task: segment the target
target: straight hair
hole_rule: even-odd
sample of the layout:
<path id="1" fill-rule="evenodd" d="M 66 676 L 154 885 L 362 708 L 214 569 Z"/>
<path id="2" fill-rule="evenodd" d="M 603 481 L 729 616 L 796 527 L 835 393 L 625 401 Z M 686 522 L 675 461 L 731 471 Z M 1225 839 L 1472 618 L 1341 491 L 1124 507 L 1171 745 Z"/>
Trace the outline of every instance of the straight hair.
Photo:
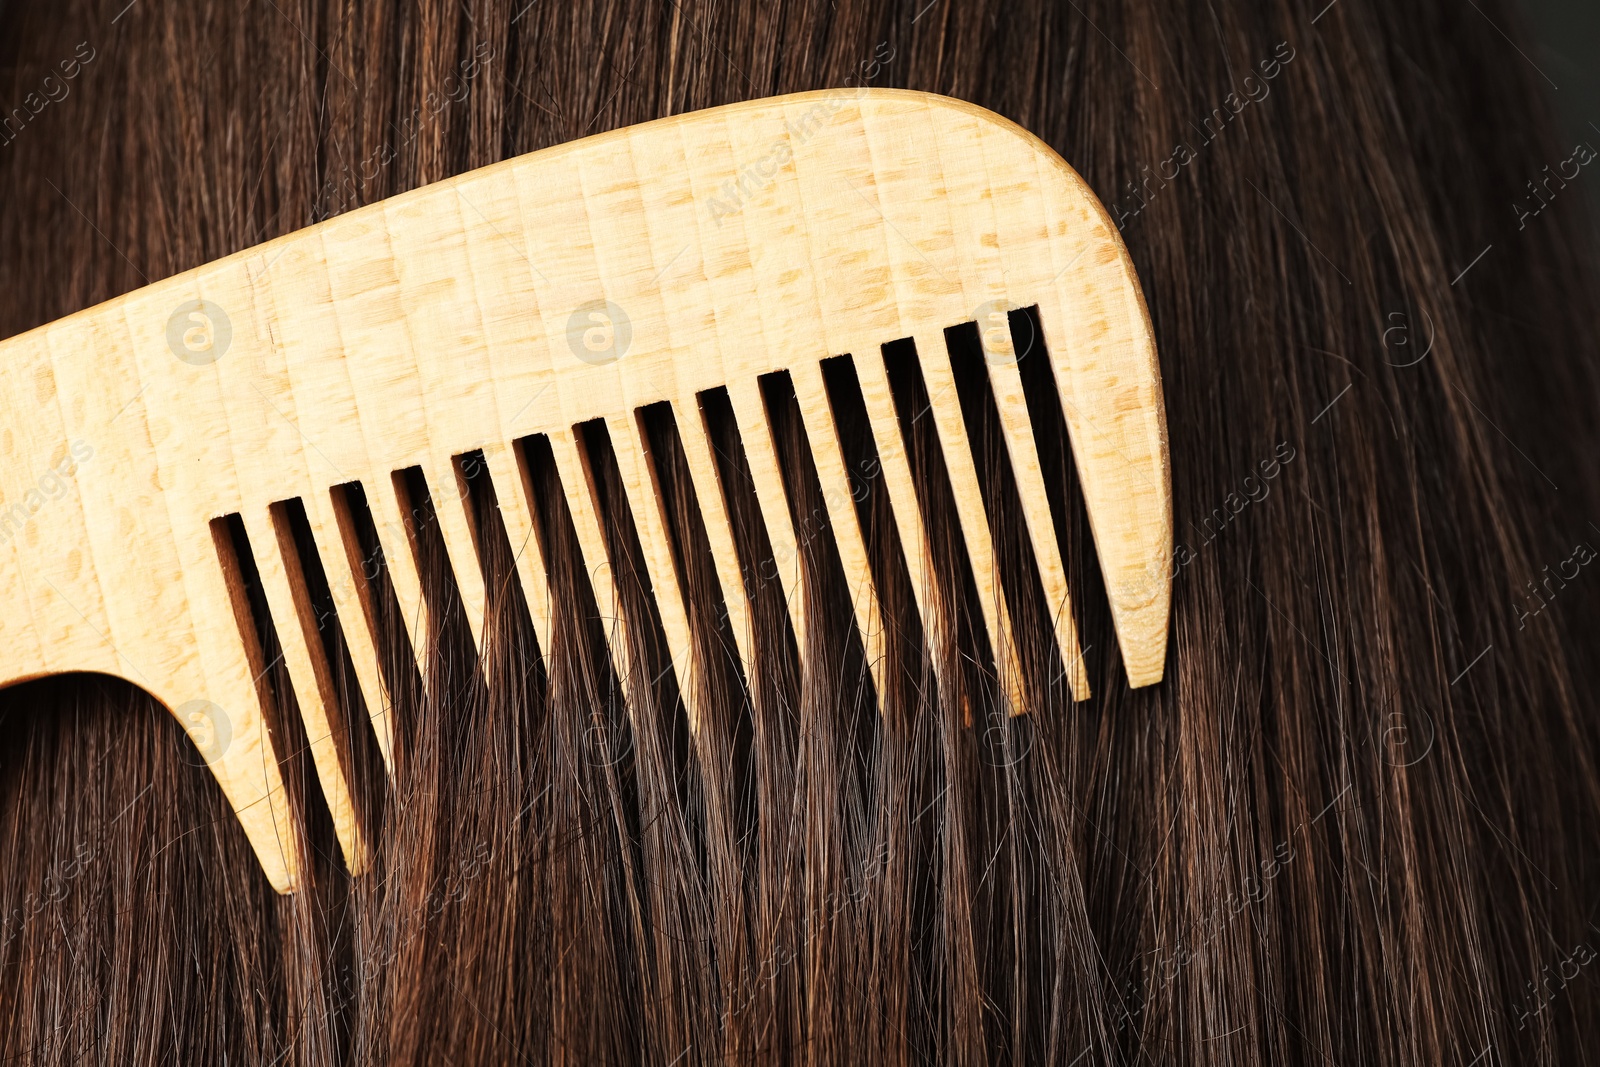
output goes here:
<path id="1" fill-rule="evenodd" d="M 946 332 L 1016 630 L 1028 714 L 1007 715 L 959 530 L 924 385 L 910 341 L 882 338 L 936 563 L 939 632 L 924 633 L 848 357 L 824 365 L 887 619 L 883 692 L 874 690 L 795 397 L 781 375 L 763 386 L 800 542 L 806 649 L 796 646 L 737 428 L 716 395 L 705 408 L 752 606 L 752 667 L 742 675 L 672 413 L 645 412 L 691 610 L 702 723 L 690 732 L 604 426 L 584 429 L 626 627 L 600 617 L 548 447 L 525 447 L 553 589 L 551 648 L 539 648 L 489 480 L 467 470 L 489 599 L 481 651 L 475 648 L 423 481 L 411 480 L 430 627 L 412 636 L 381 565 L 373 577 L 394 734 L 393 777 L 386 772 L 343 640 L 338 603 L 307 534 L 300 549 L 341 697 L 342 759 L 375 857 L 359 877 L 345 869 L 312 765 L 265 601 L 248 577 L 276 701 L 269 721 L 300 837 L 302 890 L 274 896 L 199 753 L 170 714 L 130 683 L 89 675 L 27 682 L 0 696 L 0 1059 L 47 1063 L 910 1062 L 1479 1064 L 1584 1062 L 1600 1045 L 1600 777 L 1595 766 L 1600 513 L 1595 267 L 1582 200 L 1546 174 L 1594 149 L 1559 140 L 1505 4 L 1224 2 L 783 0 L 763 5 L 681 0 L 280 0 L 248 5 L 0 1 L 0 114 L 30 111 L 0 150 L 0 337 L 421 184 L 578 137 L 732 101 L 843 84 L 916 88 L 972 100 L 1032 129 L 1081 172 L 1117 222 L 1149 300 L 1164 380 L 1176 525 L 1171 640 L 1163 683 L 1129 690 L 1062 424 L 1040 418 L 1041 451 L 1095 696 L 1069 700 L 972 325 Z M 1033 396 L 1053 387 L 1040 354 L 1020 365 Z M 633 670 L 619 677 L 607 642 L 623 642 Z M 41 86 L 79 66 L 59 101 Z"/>

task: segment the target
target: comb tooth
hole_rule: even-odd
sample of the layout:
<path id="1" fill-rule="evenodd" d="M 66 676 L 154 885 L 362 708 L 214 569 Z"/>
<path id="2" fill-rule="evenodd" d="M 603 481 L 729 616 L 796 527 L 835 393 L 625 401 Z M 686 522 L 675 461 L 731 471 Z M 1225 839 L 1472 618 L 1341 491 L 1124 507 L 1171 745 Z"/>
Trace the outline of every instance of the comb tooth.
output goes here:
<path id="1" fill-rule="evenodd" d="M 1136 287 L 1126 280 L 1101 298 L 1105 318 L 1060 317 L 1054 301 L 1040 301 L 1039 312 L 1046 350 L 1049 354 L 1130 688 L 1154 684 L 1163 678 L 1168 636 L 1173 554 L 1170 486 L 1159 376 L 1146 312 Z M 1105 325 L 1106 319 L 1128 323 L 1136 340 L 1127 340 Z"/>
<path id="2" fill-rule="evenodd" d="M 455 462 L 448 460 L 425 466 L 424 475 L 432 495 L 440 532 L 475 647 L 481 655 L 486 605 L 486 592 L 476 542 L 469 521 L 470 500 Z"/>
<path id="3" fill-rule="evenodd" d="M 854 361 L 858 382 L 882 473 L 881 482 L 887 490 L 916 602 L 930 650 L 937 679 L 945 664 L 942 648 L 943 634 L 935 618 L 938 592 L 932 581 L 929 545 L 915 494 L 914 484 L 881 351 L 870 351 Z"/>
<path id="4" fill-rule="evenodd" d="M 306 515 L 315 548 L 331 586 L 335 584 L 334 575 L 352 572 L 355 584 L 362 594 L 359 609 L 343 611 L 339 617 L 341 629 L 364 701 L 389 775 L 393 777 L 392 732 L 388 696 L 381 677 L 375 632 L 376 613 L 360 562 L 361 553 L 352 522 L 341 520 L 333 492 L 311 492 L 306 499 Z"/>
<path id="5" fill-rule="evenodd" d="M 1070 593 L 1056 535 L 1034 436 L 1006 314 L 998 311 L 999 322 L 991 324 L 980 323 L 978 331 L 990 382 L 1047 605 L 1052 618 L 1061 658 L 1074 699 L 1080 701 L 1090 697 L 1089 682 L 1076 631 Z"/>
<path id="6" fill-rule="evenodd" d="M 805 637 L 804 611 L 800 588 L 800 556 L 792 518 L 783 489 L 782 477 L 758 382 L 754 378 L 728 382 L 726 387 L 753 482 L 753 486 L 773 554 L 774 565 L 780 580 L 797 646 L 804 662 Z"/>
<path id="7" fill-rule="evenodd" d="M 613 415 L 606 420 L 613 450 L 642 549 L 648 575 L 668 645 L 671 662 L 692 731 L 698 732 L 701 707 L 691 676 L 693 654 L 688 615 L 667 532 L 667 517 L 663 511 L 657 472 L 645 451 L 647 447 L 637 416 Z"/>
<path id="8" fill-rule="evenodd" d="M 244 517 L 244 523 L 291 685 L 295 692 L 318 780 L 328 807 L 348 871 L 358 876 L 367 868 L 369 856 L 338 754 L 343 735 L 338 726 L 338 698 L 293 540 L 292 529 L 274 513 Z"/>
<path id="9" fill-rule="evenodd" d="M 719 474 L 709 446 L 704 420 L 698 403 L 674 400 L 673 414 L 715 567 L 744 677 L 749 682 L 753 679 L 751 653 L 752 635 L 749 630 L 750 609 L 738 562 L 731 524 L 724 506 Z"/>
<path id="10" fill-rule="evenodd" d="M 609 560 L 599 520 L 593 504 L 593 487 L 573 430 L 551 432 L 548 436 L 556 468 L 571 517 L 585 572 L 589 580 L 605 633 L 614 669 L 620 684 L 629 678 L 631 660 L 626 633 L 620 632 L 621 618 L 615 571 Z"/>
<path id="11" fill-rule="evenodd" d="M 490 443 L 482 447 L 507 535 L 541 655 L 548 656 L 551 645 L 551 596 L 543 553 L 531 508 L 531 489 L 516 447 Z"/>
<path id="12" fill-rule="evenodd" d="M 1021 671 L 1015 647 L 1010 609 L 998 580 L 990 530 L 944 338 L 939 334 L 917 334 L 913 340 L 956 505 L 957 514 L 1001 683 L 1012 714 L 1020 714 L 1026 707 L 1021 687 Z"/>
<path id="13" fill-rule="evenodd" d="M 291 813 L 268 723 L 270 693 L 263 677 L 266 668 L 238 561 L 222 520 L 212 520 L 208 541 L 215 555 L 202 563 L 199 538 L 180 540 L 180 551 L 185 551 L 181 577 L 191 602 L 189 617 L 173 621 L 192 626 L 198 654 L 180 667 L 179 692 L 200 695 L 180 702 L 169 697 L 164 700 L 187 731 L 215 775 L 274 887 L 280 892 L 293 892 L 299 881 L 299 859 L 303 843 Z M 149 684 L 141 669 L 130 663 L 134 672 Z"/>
<path id="14" fill-rule="evenodd" d="M 846 580 L 867 660 L 881 706 L 887 698 L 883 675 L 887 667 L 883 617 L 860 526 L 831 409 L 818 364 L 802 360 L 789 371 L 811 448 L 824 502 Z"/>
<path id="15" fill-rule="evenodd" d="M 425 653 L 430 626 L 429 612 L 421 591 L 421 581 L 413 549 L 413 533 L 407 506 L 396 483 L 397 476 L 383 475 L 368 480 L 368 503 L 387 572 L 408 633 L 424 692 L 427 688 L 430 664 Z"/>

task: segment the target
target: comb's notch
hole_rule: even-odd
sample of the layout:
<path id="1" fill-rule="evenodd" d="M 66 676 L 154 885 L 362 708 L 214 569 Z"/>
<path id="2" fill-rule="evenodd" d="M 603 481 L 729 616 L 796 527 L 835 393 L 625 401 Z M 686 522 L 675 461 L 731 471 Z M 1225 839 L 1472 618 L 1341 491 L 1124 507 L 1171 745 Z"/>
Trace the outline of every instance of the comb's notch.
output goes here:
<path id="1" fill-rule="evenodd" d="M 267 711 L 256 683 L 243 630 L 203 502 L 216 499 L 237 503 L 237 486 L 232 448 L 215 440 L 230 437 L 215 364 L 196 367 L 182 365 L 195 389 L 175 398 L 167 387 L 151 386 L 139 396 L 148 419 L 167 431 L 151 434 L 162 507 L 171 523 L 178 571 L 164 576 L 182 587 L 194 642 L 187 659 L 199 672 L 171 671 L 157 682 L 189 689 L 153 694 L 180 707 L 204 701 L 198 720 L 202 739 L 221 750 L 202 752 L 226 792 L 273 883 L 291 885 L 298 880 L 298 844 L 267 723 Z M 121 308 L 122 330 L 142 380 L 171 383 L 149 361 L 176 361 L 163 333 L 172 309 L 160 294 L 150 289 L 131 294 Z M 215 279 L 213 293 L 238 304 L 237 294 L 223 295 L 227 272 L 214 264 L 189 276 L 194 291 L 201 292 L 203 280 Z M 196 391 L 207 398 L 195 403 Z"/>

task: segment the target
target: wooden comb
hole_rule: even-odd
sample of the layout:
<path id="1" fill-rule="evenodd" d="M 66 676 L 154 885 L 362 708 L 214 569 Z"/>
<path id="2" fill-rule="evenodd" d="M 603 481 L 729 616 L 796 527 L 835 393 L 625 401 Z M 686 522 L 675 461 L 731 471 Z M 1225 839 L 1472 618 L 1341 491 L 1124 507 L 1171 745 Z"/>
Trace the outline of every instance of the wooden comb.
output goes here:
<path id="1" fill-rule="evenodd" d="M 701 396 L 725 388 L 797 637 L 803 632 L 796 534 L 758 378 L 787 371 L 804 424 L 869 664 L 878 671 L 883 625 L 822 368 L 827 357 L 850 356 L 920 612 L 936 612 L 922 511 L 882 346 L 912 338 L 956 506 L 997 669 L 1019 711 L 1010 617 L 943 330 L 974 322 L 1067 681 L 1076 700 L 1089 695 L 1067 581 L 1006 312 L 1034 307 L 1067 428 L 1130 686 L 1159 682 L 1165 661 L 1172 542 L 1167 444 L 1158 365 L 1144 299 L 1116 229 L 1087 185 L 1044 143 L 1011 122 L 964 102 L 902 90 L 831 90 L 742 103 L 642 124 L 534 153 L 392 198 L 160 282 L 0 344 L 0 603 L 0 685 L 67 671 L 100 671 L 138 684 L 178 715 L 218 779 L 274 887 L 295 888 L 298 852 L 266 719 L 266 669 L 230 532 L 243 526 L 348 866 L 359 872 L 368 856 L 338 754 L 342 719 L 293 530 L 307 529 L 329 586 L 358 590 L 339 620 L 383 756 L 393 761 L 369 572 L 347 501 L 360 485 L 399 607 L 420 630 L 425 613 L 407 479 L 425 478 L 474 640 L 482 641 L 485 591 L 460 457 L 482 452 L 542 652 L 550 649 L 550 597 L 527 468 L 527 442 L 547 439 L 602 617 L 619 615 L 580 425 L 604 420 L 692 728 L 696 717 L 688 617 L 639 411 L 665 403 L 677 425 L 733 633 L 749 677 L 749 609 Z M 610 641 L 619 677 L 627 672 L 625 640 Z"/>

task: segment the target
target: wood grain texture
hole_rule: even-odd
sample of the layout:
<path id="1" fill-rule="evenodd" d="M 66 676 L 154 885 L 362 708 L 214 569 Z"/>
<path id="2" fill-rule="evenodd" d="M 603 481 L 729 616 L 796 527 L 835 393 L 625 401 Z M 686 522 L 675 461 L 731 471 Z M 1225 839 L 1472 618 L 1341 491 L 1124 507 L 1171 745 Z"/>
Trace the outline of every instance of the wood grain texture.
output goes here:
<path id="1" fill-rule="evenodd" d="M 880 352 L 886 342 L 915 337 L 973 566 L 993 571 L 990 539 L 941 331 L 1009 309 L 1037 306 L 1130 684 L 1158 682 L 1165 663 L 1172 531 L 1164 414 L 1151 327 L 1131 264 L 1106 213 L 1079 177 L 1044 144 L 1010 122 L 957 100 L 894 90 L 834 90 L 744 103 L 631 127 L 515 159 L 391 199 L 188 272 L 0 344 L 0 599 L 0 684 L 66 671 L 102 671 L 139 684 L 184 719 L 278 890 L 297 884 L 296 847 L 262 703 L 254 632 L 243 624 L 211 520 L 237 513 L 243 518 L 348 863 L 359 870 L 365 849 L 333 743 L 342 725 L 293 545 L 273 519 L 273 504 L 302 499 L 385 757 L 390 757 L 386 682 L 375 659 L 374 611 L 353 532 L 333 487 L 361 483 L 399 602 L 421 648 L 430 611 L 418 579 L 410 506 L 394 473 L 421 469 L 475 640 L 482 642 L 485 590 L 457 456 L 482 449 L 545 654 L 551 616 L 539 520 L 518 440 L 548 434 L 602 614 L 619 615 L 579 423 L 605 419 L 692 722 L 692 644 L 639 407 L 669 401 L 681 436 L 703 435 L 698 393 L 727 385 L 802 654 L 800 539 L 777 472 L 758 376 L 790 370 L 874 671 L 882 624 L 818 362 L 852 354 L 886 476 L 909 478 Z M 1074 696 L 1089 692 L 1062 565 L 1009 338 L 984 332 L 985 359 Z M 684 446 L 744 666 L 749 670 L 749 620 L 716 463 L 699 438 Z M 915 491 L 898 483 L 891 500 L 924 616 L 937 611 Z M 1019 702 L 1008 612 L 992 572 L 976 576 L 1006 690 Z M 622 640 L 611 642 L 618 670 L 631 668 Z"/>

